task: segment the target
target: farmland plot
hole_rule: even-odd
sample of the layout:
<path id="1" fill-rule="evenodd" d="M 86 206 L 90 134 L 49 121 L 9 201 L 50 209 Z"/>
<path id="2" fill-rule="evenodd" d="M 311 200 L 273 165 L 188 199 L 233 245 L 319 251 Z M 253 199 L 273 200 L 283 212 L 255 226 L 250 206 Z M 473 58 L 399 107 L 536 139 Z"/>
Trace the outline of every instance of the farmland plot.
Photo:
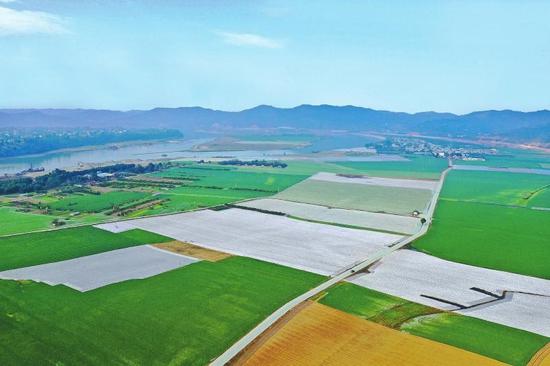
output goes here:
<path id="1" fill-rule="evenodd" d="M 427 156 L 407 155 L 408 161 L 365 162 L 342 162 L 338 163 L 339 166 L 355 170 L 355 171 L 370 175 L 382 177 L 403 178 L 435 179 L 439 179 L 441 173 L 448 165 L 447 160 L 435 158 Z"/>
<path id="2" fill-rule="evenodd" d="M 359 210 L 404 215 L 409 215 L 416 210 L 422 213 L 426 210 L 432 196 L 432 191 L 425 189 L 401 188 L 361 184 L 332 182 L 308 179 L 295 185 L 276 195 L 275 198 L 296 202 L 315 204 L 336 208 Z"/>
<path id="3" fill-rule="evenodd" d="M 155 366 L 178 365 L 206 365 L 249 331 L 259 322 L 284 303 L 324 281 L 323 277 L 294 269 L 243 257 L 232 257 L 216 262 L 203 261 L 138 281 L 126 281 L 82 293 L 64 286 L 50 286 L 29 281 L 0 281 L 0 365 L 148 365 Z"/>
<path id="4" fill-rule="evenodd" d="M 310 220 L 337 224 L 354 226 L 377 230 L 411 235 L 418 231 L 420 226 L 420 219 L 418 218 L 387 214 L 377 213 L 355 210 L 348 210 L 295 202 L 281 200 L 277 199 L 266 198 L 251 201 L 247 201 L 239 204 L 241 206 L 276 212 L 284 213 L 288 215 Z"/>
<path id="5" fill-rule="evenodd" d="M 441 193 L 441 197 L 445 199 L 454 200 L 498 204 L 505 205 L 550 207 L 550 196 L 544 197 L 550 186 L 550 175 L 544 175 L 488 171 L 479 171 L 453 170 L 448 175 Z"/>
<path id="6" fill-rule="evenodd" d="M 242 364 L 250 366 L 257 365 L 353 365 L 398 365 L 402 364 L 423 366 L 430 365 L 506 365 L 501 362 L 453 347 L 397 331 L 317 303 L 310 303 L 291 319 Z"/>
<path id="7" fill-rule="evenodd" d="M 74 194 L 53 203 L 49 204 L 49 208 L 56 210 L 91 212 L 99 212 L 124 204 L 150 196 L 147 193 L 126 191 L 114 191 L 97 195 L 91 194 Z"/>
<path id="8" fill-rule="evenodd" d="M 118 249 L 146 244 L 153 244 L 172 241 L 173 239 L 165 237 L 142 230 L 132 230 L 116 234 L 89 226 L 84 226 L 45 232 L 33 233 L 0 238 L 0 271 L 61 261 Z"/>
<path id="9" fill-rule="evenodd" d="M 103 253 L 52 263 L 22 268 L 0 272 L 0 279 L 17 280 L 31 280 L 52 285 L 62 284 L 82 292 L 88 291 L 111 284 L 132 279 L 143 279 L 196 262 L 196 259 L 176 254 L 146 245 L 115 250 Z"/>
<path id="10" fill-rule="evenodd" d="M 549 242 L 550 234 L 549 215 L 548 211 L 509 207 L 471 202 L 457 202 L 445 200 L 439 200 L 432 227 L 426 235 L 413 242 L 413 247 L 428 254 L 452 261 L 499 270 L 550 279 L 550 257 Z"/>
<path id="11" fill-rule="evenodd" d="M 438 184 L 438 180 L 423 180 L 403 179 L 387 178 L 350 174 L 339 174 L 320 172 L 308 179 L 340 183 L 350 183 L 370 185 L 392 187 L 405 188 L 420 189 L 435 190 Z"/>
<path id="12" fill-rule="evenodd" d="M 455 310 L 473 317 L 491 321 L 550 337 L 550 281 L 511 273 L 492 270 L 451 262 L 410 250 L 399 250 L 386 257 L 376 265 L 370 269 L 371 273 L 355 277 L 351 281 L 356 284 L 426 305 L 447 310 Z"/>
<path id="13" fill-rule="evenodd" d="M 18 211 L 12 207 L 0 207 L 0 235 L 5 235 L 31 231 L 51 228 L 51 223 L 56 217 L 54 216 L 21 212 Z"/>
<path id="14" fill-rule="evenodd" d="M 233 208 L 220 211 L 204 210 L 167 216 L 139 219 L 131 222 L 135 227 L 164 235 L 168 235 L 177 240 L 228 253 L 255 258 L 321 274 L 331 274 L 365 257 L 384 246 L 390 245 L 403 237 L 398 235 L 319 224 L 290 219 L 286 217 Z"/>
<path id="15" fill-rule="evenodd" d="M 114 233 L 120 233 L 131 230 L 135 229 L 135 228 L 131 223 L 131 221 L 120 221 L 118 222 L 113 222 L 94 225 L 94 227 Z"/>
<path id="16" fill-rule="evenodd" d="M 400 298 L 349 283 L 342 283 L 329 289 L 319 302 L 362 318 L 389 327 L 486 356 L 516 366 L 524 366 L 542 346 L 547 343 L 550 339 L 541 335 L 483 320 L 451 312 L 444 311 L 416 303 Z"/>

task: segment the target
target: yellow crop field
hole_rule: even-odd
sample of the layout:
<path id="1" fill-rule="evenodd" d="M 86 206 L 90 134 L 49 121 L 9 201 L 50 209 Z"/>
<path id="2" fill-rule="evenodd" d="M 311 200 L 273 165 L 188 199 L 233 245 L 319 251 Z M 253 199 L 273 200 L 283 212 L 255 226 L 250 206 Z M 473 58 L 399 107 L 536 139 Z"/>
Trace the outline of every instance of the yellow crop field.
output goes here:
<path id="1" fill-rule="evenodd" d="M 550 344 L 549 342 L 546 346 L 539 350 L 531 360 L 528 364 L 528 366 L 550 366 Z"/>
<path id="2" fill-rule="evenodd" d="M 357 365 L 414 365 L 423 366 L 432 365 L 436 366 L 470 365 L 495 366 L 504 364 L 495 360 L 450 346 L 400 332 L 354 316 L 318 303 L 311 302 L 285 324 L 250 355 L 236 364 L 271 366 L 286 365 L 324 365 L 328 366 Z"/>
<path id="3" fill-rule="evenodd" d="M 188 256 L 209 261 L 214 262 L 227 258 L 232 255 L 227 253 L 205 248 L 188 243 L 177 241 L 173 241 L 171 242 L 155 244 L 154 246 L 161 249 Z"/>

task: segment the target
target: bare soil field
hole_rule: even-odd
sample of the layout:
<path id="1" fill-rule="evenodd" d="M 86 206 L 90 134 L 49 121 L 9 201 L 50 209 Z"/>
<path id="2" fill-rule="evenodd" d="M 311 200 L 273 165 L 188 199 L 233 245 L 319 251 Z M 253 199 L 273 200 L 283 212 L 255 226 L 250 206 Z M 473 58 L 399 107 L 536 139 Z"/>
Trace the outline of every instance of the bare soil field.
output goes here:
<path id="1" fill-rule="evenodd" d="M 305 307 L 268 340 L 242 364 L 251 366 L 256 365 L 339 365 L 416 365 L 420 366 L 435 365 L 506 365 L 498 361 L 450 346 L 400 332 L 357 317 L 321 304 L 312 302 Z"/>
<path id="2" fill-rule="evenodd" d="M 173 241 L 171 242 L 156 244 L 154 246 L 160 249 L 195 258 L 208 261 L 215 262 L 226 258 L 231 257 L 231 254 L 226 253 L 201 247 L 188 243 L 177 241 Z"/>
<path id="3" fill-rule="evenodd" d="M 361 274 L 351 279 L 352 283 L 419 303 L 445 310 L 453 310 L 466 315 L 525 330 L 550 337 L 550 281 L 542 279 L 501 271 L 493 270 L 452 262 L 411 250 L 400 250 L 389 255 L 369 269 L 370 274 Z"/>
<path id="4" fill-rule="evenodd" d="M 194 258 L 187 257 L 158 249 L 148 245 L 144 245 L 111 251 L 64 261 L 22 268 L 0 272 L 0 279 L 17 280 L 31 280 L 52 285 L 62 284 L 82 292 L 93 290 L 107 285 L 134 279 L 143 279 L 197 262 Z"/>
<path id="5" fill-rule="evenodd" d="M 320 221 L 330 223 L 354 226 L 377 230 L 386 231 L 411 235 L 418 231 L 420 227 L 420 220 L 419 218 L 354 210 L 348 210 L 296 202 L 287 201 L 276 199 L 266 198 L 241 203 L 238 205 L 264 210 L 283 213 L 308 220 Z"/>
<path id="6" fill-rule="evenodd" d="M 331 274 L 365 257 L 384 246 L 390 245 L 403 237 L 399 235 L 313 223 L 244 209 L 233 208 L 219 211 L 203 210 L 172 215 L 139 219 L 123 223 L 155 233 L 163 233 L 174 239 L 223 252 L 254 258 L 324 275 Z"/>

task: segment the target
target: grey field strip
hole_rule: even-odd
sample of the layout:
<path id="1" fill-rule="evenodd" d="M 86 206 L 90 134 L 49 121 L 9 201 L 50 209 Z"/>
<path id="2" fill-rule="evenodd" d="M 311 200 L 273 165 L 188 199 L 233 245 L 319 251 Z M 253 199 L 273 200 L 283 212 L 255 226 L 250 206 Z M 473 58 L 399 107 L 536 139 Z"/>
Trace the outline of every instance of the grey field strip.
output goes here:
<path id="1" fill-rule="evenodd" d="M 331 274 L 359 258 L 362 258 L 384 246 L 389 246 L 404 237 L 399 235 L 301 221 L 282 216 L 272 215 L 244 209 L 233 208 L 220 211 L 207 210 L 184 213 L 168 216 L 138 219 L 131 222 L 134 227 L 153 232 L 204 247 L 228 253 L 250 257 L 295 268 L 326 275 Z"/>
<path id="2" fill-rule="evenodd" d="M 131 223 L 131 221 L 121 221 L 117 222 L 113 222 L 95 225 L 94 226 L 94 227 L 115 233 L 119 233 L 127 231 L 134 229 L 136 229 Z"/>
<path id="3" fill-rule="evenodd" d="M 340 183 L 348 183 L 381 186 L 402 188 L 421 189 L 433 190 L 436 188 L 438 181 L 434 180 L 399 179 L 393 178 L 388 178 L 369 176 L 351 176 L 343 174 L 328 173 L 324 172 L 319 172 L 308 179 Z"/>
<path id="4" fill-rule="evenodd" d="M 452 303 L 471 308 L 459 311 L 470 316 L 545 335 L 550 337 L 550 281 L 542 279 L 501 271 L 487 269 L 448 261 L 415 251 L 403 249 L 390 254 L 375 265 L 369 268 L 370 273 L 353 277 L 350 281 L 359 285 L 426 305 L 446 310 L 459 310 Z M 486 293 L 502 295 L 506 292 L 519 292 L 523 294 L 514 293 L 501 300 L 493 298 Z M 530 295 L 522 293 L 538 294 L 543 296 Z M 475 305 L 486 303 L 483 307 Z"/>
<path id="5" fill-rule="evenodd" d="M 482 171 L 501 172 L 516 173 L 527 174 L 550 175 L 550 169 L 529 168 L 499 167 L 494 167 L 478 165 L 472 165 L 454 164 L 452 169 L 459 170 Z"/>
<path id="6" fill-rule="evenodd" d="M 82 292 L 88 291 L 111 284 L 133 279 L 143 279 L 194 263 L 197 259 L 161 250 L 148 245 L 144 245 L 116 250 L 69 260 L 0 272 L 0 279 L 19 280 L 31 280 L 46 283 L 50 285 L 57 285 L 61 284 Z"/>
<path id="7" fill-rule="evenodd" d="M 420 229 L 420 218 L 371 212 L 365 211 L 340 209 L 338 208 L 330 208 L 323 206 L 282 200 L 270 198 L 265 198 L 244 202 L 238 205 L 241 206 L 282 213 L 308 220 L 323 221 L 323 222 L 355 226 L 370 229 L 394 232 L 412 235 Z"/>
<path id="8" fill-rule="evenodd" d="M 425 212 L 433 195 L 433 191 L 425 189 L 383 186 L 377 185 L 335 182 L 323 180 L 307 179 L 290 187 L 274 196 L 274 198 L 295 202 L 313 204 L 336 208 L 411 216 L 414 211 Z"/>

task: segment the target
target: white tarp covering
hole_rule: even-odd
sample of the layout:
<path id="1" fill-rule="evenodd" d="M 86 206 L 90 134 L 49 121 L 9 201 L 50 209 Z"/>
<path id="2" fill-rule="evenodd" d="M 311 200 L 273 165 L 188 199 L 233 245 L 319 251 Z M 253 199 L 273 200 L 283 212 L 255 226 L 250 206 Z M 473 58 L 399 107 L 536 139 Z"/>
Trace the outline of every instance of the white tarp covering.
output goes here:
<path id="1" fill-rule="evenodd" d="M 32 280 L 38 282 L 42 282 L 52 285 L 62 284 L 82 292 L 91 290 L 111 284 L 133 279 L 141 279 L 149 277 L 194 263 L 196 259 L 165 251 L 148 245 L 140 246 L 115 250 L 98 254 L 57 262 L 10 270 L 0 272 L 0 279 L 21 280 Z"/>

